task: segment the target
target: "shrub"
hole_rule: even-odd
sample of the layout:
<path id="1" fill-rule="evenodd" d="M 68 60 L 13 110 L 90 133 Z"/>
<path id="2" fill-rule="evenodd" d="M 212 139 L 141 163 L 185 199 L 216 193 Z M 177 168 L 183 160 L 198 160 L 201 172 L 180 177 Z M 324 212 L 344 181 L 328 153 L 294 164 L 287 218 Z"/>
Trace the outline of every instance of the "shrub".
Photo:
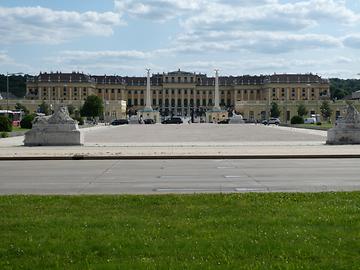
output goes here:
<path id="1" fill-rule="evenodd" d="M 9 137 L 9 134 L 6 132 L 1 132 L 0 135 L 1 138 L 5 138 Z"/>
<path id="2" fill-rule="evenodd" d="M 315 124 L 319 126 L 323 124 L 321 122 L 317 122 L 317 123 Z"/>
<path id="3" fill-rule="evenodd" d="M 11 132 L 12 130 L 12 124 L 9 118 L 4 116 L 0 116 L 0 133 L 1 131 L 6 132 Z"/>
<path id="4" fill-rule="evenodd" d="M 301 116 L 295 115 L 297 116 L 293 116 L 291 119 L 291 124 L 304 124 L 304 120 Z"/>
<path id="5" fill-rule="evenodd" d="M 30 129 L 32 128 L 32 121 L 34 120 L 35 116 L 36 115 L 31 114 L 33 115 L 27 115 L 21 120 L 20 124 L 21 128 Z"/>
<path id="6" fill-rule="evenodd" d="M 77 122 L 78 120 L 78 125 L 84 125 L 84 119 L 81 117 L 76 117 L 74 118 Z"/>

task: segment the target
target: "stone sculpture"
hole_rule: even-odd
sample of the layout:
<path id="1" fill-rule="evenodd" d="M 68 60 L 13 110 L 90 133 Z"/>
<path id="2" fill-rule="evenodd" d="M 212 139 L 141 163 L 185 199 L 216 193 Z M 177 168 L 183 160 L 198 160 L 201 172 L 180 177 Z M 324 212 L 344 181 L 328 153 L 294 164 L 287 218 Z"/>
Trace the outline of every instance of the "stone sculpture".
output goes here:
<path id="1" fill-rule="evenodd" d="M 49 116 L 39 116 L 35 118 L 32 129 L 25 134 L 25 138 L 24 142 L 25 146 L 60 146 L 79 145 L 83 145 L 84 140 L 83 135 L 80 131 L 77 122 L 70 117 L 66 106 L 60 106 L 53 115 Z"/>
<path id="2" fill-rule="evenodd" d="M 243 116 L 240 114 L 236 114 L 236 113 L 233 109 L 232 115 L 233 116 L 229 118 L 229 124 L 242 124 L 246 122 L 243 120 Z"/>
<path id="3" fill-rule="evenodd" d="M 360 114 L 353 105 L 349 104 L 347 109 L 347 113 L 344 119 L 339 119 L 336 123 L 335 127 L 329 130 L 327 134 L 327 139 L 326 144 L 360 144 Z"/>

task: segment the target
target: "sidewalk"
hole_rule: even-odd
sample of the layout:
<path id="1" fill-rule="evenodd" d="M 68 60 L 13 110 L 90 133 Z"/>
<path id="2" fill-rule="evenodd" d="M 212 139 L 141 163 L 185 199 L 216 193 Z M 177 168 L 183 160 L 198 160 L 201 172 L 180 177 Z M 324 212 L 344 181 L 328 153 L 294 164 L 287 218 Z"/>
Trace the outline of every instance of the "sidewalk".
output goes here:
<path id="1" fill-rule="evenodd" d="M 317 130 L 295 129 L 284 127 L 265 127 L 259 131 L 271 131 L 280 133 L 279 138 L 285 138 L 283 132 L 287 132 L 288 136 L 303 134 L 314 140 L 270 140 L 260 134 L 249 135 L 247 138 L 259 136 L 259 140 L 254 139 L 241 140 L 241 136 L 231 137 L 231 141 L 222 141 L 217 137 L 212 141 L 201 141 L 194 134 L 196 141 L 189 141 L 173 138 L 167 140 L 155 139 L 162 135 L 154 134 L 152 140 L 146 141 L 141 133 L 135 138 L 134 130 L 138 131 L 140 127 L 118 127 L 100 126 L 83 129 L 85 136 L 85 146 L 67 146 L 27 147 L 23 146 L 23 136 L 0 139 L 0 160 L 23 159 L 113 159 L 180 158 L 269 158 L 341 158 L 360 158 L 360 145 L 325 145 L 326 132 Z M 144 127 L 146 131 L 151 132 L 168 128 L 169 127 Z M 236 127 L 229 127 L 238 129 L 239 133 L 246 137 L 246 129 L 252 129 L 245 126 L 240 128 Z M 195 134 L 198 127 L 181 131 L 182 127 L 176 126 L 179 132 L 191 132 Z M 95 139 L 104 134 L 112 139 Z M 202 131 L 206 134 L 206 126 L 204 126 Z M 125 138 L 128 133 L 129 139 Z"/>

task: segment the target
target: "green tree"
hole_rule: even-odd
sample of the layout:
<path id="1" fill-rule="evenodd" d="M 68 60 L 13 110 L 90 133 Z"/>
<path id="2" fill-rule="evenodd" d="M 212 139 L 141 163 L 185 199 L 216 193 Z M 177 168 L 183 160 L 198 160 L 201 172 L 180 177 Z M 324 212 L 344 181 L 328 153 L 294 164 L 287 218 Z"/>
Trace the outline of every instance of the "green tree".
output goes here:
<path id="1" fill-rule="evenodd" d="M 51 114 L 51 110 L 49 105 L 43 101 L 39 106 L 39 113 L 44 113 L 45 115 L 49 115 Z"/>
<path id="2" fill-rule="evenodd" d="M 98 117 L 102 116 L 104 109 L 103 102 L 101 98 L 95 95 L 91 95 L 87 97 L 84 104 L 81 109 L 80 114 L 81 112 L 81 116 L 95 118 L 93 117 Z"/>
<path id="3" fill-rule="evenodd" d="M 35 114 L 29 114 L 27 115 L 22 119 L 20 123 L 20 127 L 26 129 L 31 129 L 32 127 L 32 123 L 36 116 Z"/>
<path id="4" fill-rule="evenodd" d="M 20 98 L 24 97 L 26 93 L 26 77 L 29 75 L 11 75 L 8 77 L 9 81 L 9 92 Z M 5 73 L 4 75 L 0 75 L 0 90 L 2 91 L 6 91 L 7 87 L 7 77 Z"/>
<path id="5" fill-rule="evenodd" d="M 331 116 L 332 112 L 332 109 L 330 108 L 329 101 L 325 100 L 322 103 L 322 105 L 320 107 L 321 114 L 325 120 L 329 120 L 327 119 Z"/>
<path id="6" fill-rule="evenodd" d="M 69 115 L 73 115 L 75 112 L 76 108 L 71 104 L 67 106 L 67 110 L 68 108 Z"/>
<path id="7" fill-rule="evenodd" d="M 277 103 L 276 102 L 272 102 L 271 105 L 270 112 L 270 116 L 276 118 L 278 118 L 280 116 L 281 112 Z"/>
<path id="8" fill-rule="evenodd" d="M 25 114 L 25 115 L 29 114 L 29 111 L 26 107 L 26 106 L 20 103 L 16 103 L 15 108 L 15 109 L 19 111 L 23 111 Z"/>
<path id="9" fill-rule="evenodd" d="M 0 116 L 0 132 L 11 132 L 12 130 L 12 124 L 9 118 L 4 116 Z"/>
<path id="10" fill-rule="evenodd" d="M 298 116 L 303 117 L 308 114 L 308 111 L 303 103 L 302 103 L 298 105 L 297 112 Z"/>

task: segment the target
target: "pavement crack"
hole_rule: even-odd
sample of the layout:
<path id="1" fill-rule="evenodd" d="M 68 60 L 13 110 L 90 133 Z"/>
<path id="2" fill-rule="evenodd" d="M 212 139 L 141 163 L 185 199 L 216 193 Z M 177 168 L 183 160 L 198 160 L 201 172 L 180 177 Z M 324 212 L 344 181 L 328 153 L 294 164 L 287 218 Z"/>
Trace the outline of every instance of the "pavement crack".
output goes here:
<path id="1" fill-rule="evenodd" d="M 100 173 L 99 174 L 94 176 L 92 180 L 85 184 L 83 188 L 80 189 L 78 193 L 81 193 L 86 189 L 92 184 L 97 181 L 97 180 L 103 176 L 108 172 L 116 165 L 121 161 L 114 161 L 112 164 Z"/>

